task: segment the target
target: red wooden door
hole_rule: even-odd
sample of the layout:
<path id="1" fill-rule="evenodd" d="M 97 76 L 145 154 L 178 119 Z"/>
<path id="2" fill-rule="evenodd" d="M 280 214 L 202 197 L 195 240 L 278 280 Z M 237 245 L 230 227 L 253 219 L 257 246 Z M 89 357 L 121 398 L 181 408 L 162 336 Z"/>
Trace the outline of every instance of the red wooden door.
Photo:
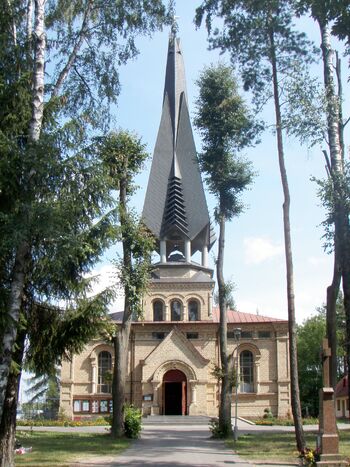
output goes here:
<path id="1" fill-rule="evenodd" d="M 186 400 L 186 381 L 182 381 L 182 415 L 186 415 L 187 401 Z"/>

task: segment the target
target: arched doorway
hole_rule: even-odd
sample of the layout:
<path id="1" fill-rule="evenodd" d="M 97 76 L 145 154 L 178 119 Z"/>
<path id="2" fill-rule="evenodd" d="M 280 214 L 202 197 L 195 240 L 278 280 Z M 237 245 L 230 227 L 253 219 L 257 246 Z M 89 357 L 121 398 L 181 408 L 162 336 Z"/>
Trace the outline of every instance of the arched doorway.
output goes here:
<path id="1" fill-rule="evenodd" d="M 185 375 L 182 371 L 175 369 L 177 370 L 170 370 L 164 374 L 163 381 L 163 415 L 187 415 L 187 380 Z"/>

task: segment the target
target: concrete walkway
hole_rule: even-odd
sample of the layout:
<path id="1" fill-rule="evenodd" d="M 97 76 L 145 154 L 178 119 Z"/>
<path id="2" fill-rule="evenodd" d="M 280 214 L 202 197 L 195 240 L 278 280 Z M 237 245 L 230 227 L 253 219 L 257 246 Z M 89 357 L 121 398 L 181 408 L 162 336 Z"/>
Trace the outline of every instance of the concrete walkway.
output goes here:
<path id="1" fill-rule="evenodd" d="M 166 417 L 151 417 L 144 420 L 141 439 L 134 441 L 130 447 L 120 455 L 116 457 L 108 457 L 83 459 L 71 465 L 71 467 L 114 467 L 126 465 L 134 467 L 175 467 L 186 466 L 207 467 L 211 466 L 224 467 L 266 467 L 270 466 L 277 467 L 299 465 L 293 461 L 285 464 L 279 463 L 272 464 L 261 462 L 254 463 L 247 460 L 243 460 L 232 450 L 227 448 L 222 441 L 212 439 L 208 427 L 209 417 Z M 293 427 L 270 427 L 257 427 L 239 419 L 239 434 L 255 432 L 272 431 L 278 432 L 285 431 L 293 431 Z M 268 430 L 274 428 L 276 430 Z"/>
<path id="2" fill-rule="evenodd" d="M 72 467 L 113 467 L 126 465 L 134 467 L 150 466 L 159 467 L 193 466 L 202 467 L 216 466 L 219 467 L 227 467 L 231 466 L 240 467 L 252 467 L 253 464 L 241 460 L 233 451 L 226 448 L 223 442 L 211 439 L 207 426 L 203 425 L 172 425 L 164 424 L 156 426 L 146 424 L 143 429 L 141 439 L 135 441 L 129 448 L 116 458 L 111 457 L 100 459 L 88 459 L 72 464 Z"/>
<path id="3" fill-rule="evenodd" d="M 208 424 L 209 419 L 205 417 L 152 417 L 144 420 L 141 439 L 134 441 L 128 449 L 118 456 L 107 456 L 82 459 L 74 463 L 70 467 L 114 467 L 126 465 L 134 467 L 148 466 L 163 467 L 173 467 L 188 466 L 207 467 L 211 466 L 224 467 L 265 467 L 272 466 L 277 467 L 298 465 L 293 458 L 290 463 L 266 463 L 259 461 L 255 463 L 240 459 L 233 451 L 227 448 L 223 442 L 211 439 Z M 290 431 L 294 431 L 294 427 L 266 426 L 256 426 L 239 420 L 238 427 L 239 435 L 257 432 L 270 432 L 276 433 Z M 32 427 L 36 431 L 93 432 L 105 432 L 108 427 Z M 317 431 L 318 426 L 304 426 L 305 431 Z M 340 429 L 349 429 L 349 425 L 341 424 Z M 19 431 L 25 427 L 18 427 Z"/>

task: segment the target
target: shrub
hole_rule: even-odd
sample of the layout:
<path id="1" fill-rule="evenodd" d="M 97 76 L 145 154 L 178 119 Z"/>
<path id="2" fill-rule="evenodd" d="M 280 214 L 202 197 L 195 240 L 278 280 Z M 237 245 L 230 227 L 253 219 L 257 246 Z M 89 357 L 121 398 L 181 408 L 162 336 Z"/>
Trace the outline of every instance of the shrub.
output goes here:
<path id="1" fill-rule="evenodd" d="M 266 419 L 272 419 L 273 417 L 272 413 L 270 409 L 271 408 L 266 408 L 265 407 L 264 412 L 263 418 Z"/>
<path id="2" fill-rule="evenodd" d="M 212 437 L 216 439 L 226 439 L 230 436 L 232 436 L 232 432 L 228 433 L 223 432 L 219 427 L 219 422 L 217 418 L 212 418 L 209 422 L 209 428 L 212 434 Z"/>
<path id="3" fill-rule="evenodd" d="M 58 427 L 65 426 L 69 427 L 90 426 L 103 426 L 108 425 L 107 417 L 100 417 L 96 419 L 88 419 L 72 420 L 67 418 L 58 420 L 17 420 L 17 426 L 54 426 Z"/>
<path id="4" fill-rule="evenodd" d="M 142 426 L 141 422 L 142 416 L 141 410 L 136 408 L 131 405 L 126 405 L 124 408 L 124 432 L 126 437 L 133 439 L 139 438 L 141 432 Z"/>

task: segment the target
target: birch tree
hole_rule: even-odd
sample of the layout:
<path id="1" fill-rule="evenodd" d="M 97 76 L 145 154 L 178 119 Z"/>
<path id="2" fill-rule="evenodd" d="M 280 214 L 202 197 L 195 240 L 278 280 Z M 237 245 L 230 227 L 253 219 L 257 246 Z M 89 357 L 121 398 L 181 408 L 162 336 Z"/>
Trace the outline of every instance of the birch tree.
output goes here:
<path id="1" fill-rule="evenodd" d="M 333 25 L 336 30 L 349 18 L 349 7 L 341 5 L 330 4 L 316 0 L 302 0 L 297 2 L 298 6 L 298 14 L 309 12 L 319 26 L 320 33 L 323 68 L 323 76 L 325 100 L 326 132 L 329 152 L 323 151 L 326 158 L 331 191 L 328 190 L 328 202 L 324 197 L 324 200 L 331 209 L 330 223 L 334 225 L 333 245 L 334 249 L 334 267 L 332 284 L 327 288 L 327 333 L 332 350 L 331 382 L 334 389 L 337 381 L 336 360 L 337 355 L 336 336 L 336 305 L 340 284 L 342 284 L 346 322 L 346 338 L 347 346 L 346 351 L 348 372 L 350 376 L 350 235 L 349 212 L 347 200 L 347 190 L 345 167 L 344 143 L 343 136 L 344 124 L 342 114 L 341 78 L 340 73 L 339 58 L 332 47 L 331 34 Z M 331 22 L 333 18 L 337 19 L 335 25 Z M 343 32 L 340 37 L 345 37 Z"/>
<path id="2" fill-rule="evenodd" d="M 2 350 L 0 356 L 0 417 L 2 416 L 3 404 L 21 308 L 24 299 L 27 276 L 34 260 L 32 253 L 31 234 L 35 230 L 36 222 L 32 215 L 32 204 L 37 198 L 35 180 L 40 169 L 36 153 L 45 130 L 61 119 L 63 131 L 70 134 L 71 149 L 82 144 L 93 128 L 108 128 L 110 113 L 110 103 L 115 102 L 120 91 L 118 68 L 137 54 L 136 37 L 141 34 L 149 35 L 161 27 L 167 19 L 165 8 L 160 0 L 145 1 L 135 0 L 129 2 L 99 1 L 68 2 L 61 0 L 46 3 L 45 0 L 16 0 L 10 1 L 2 0 L 2 9 L 5 13 L 1 21 L 1 59 L 6 66 L 1 98 L 8 104 L 2 111 L 7 113 L 1 123 L 2 148 L 6 147 L 9 166 L 1 165 L 5 173 L 13 175 L 11 179 L 1 178 L 4 191 L 11 192 L 11 185 L 15 185 L 17 198 L 9 197 L 4 214 L 16 213 L 18 222 L 15 235 L 9 231 L 9 236 L 1 240 L 7 259 L 1 271 L 9 286 L 2 294 L 6 299 L 6 315 L 2 321 L 0 345 Z M 15 88 L 20 91 L 25 103 L 24 110 L 8 97 Z M 45 69 L 45 62 L 50 62 L 50 68 Z M 13 111 L 18 108 L 18 115 Z"/>

